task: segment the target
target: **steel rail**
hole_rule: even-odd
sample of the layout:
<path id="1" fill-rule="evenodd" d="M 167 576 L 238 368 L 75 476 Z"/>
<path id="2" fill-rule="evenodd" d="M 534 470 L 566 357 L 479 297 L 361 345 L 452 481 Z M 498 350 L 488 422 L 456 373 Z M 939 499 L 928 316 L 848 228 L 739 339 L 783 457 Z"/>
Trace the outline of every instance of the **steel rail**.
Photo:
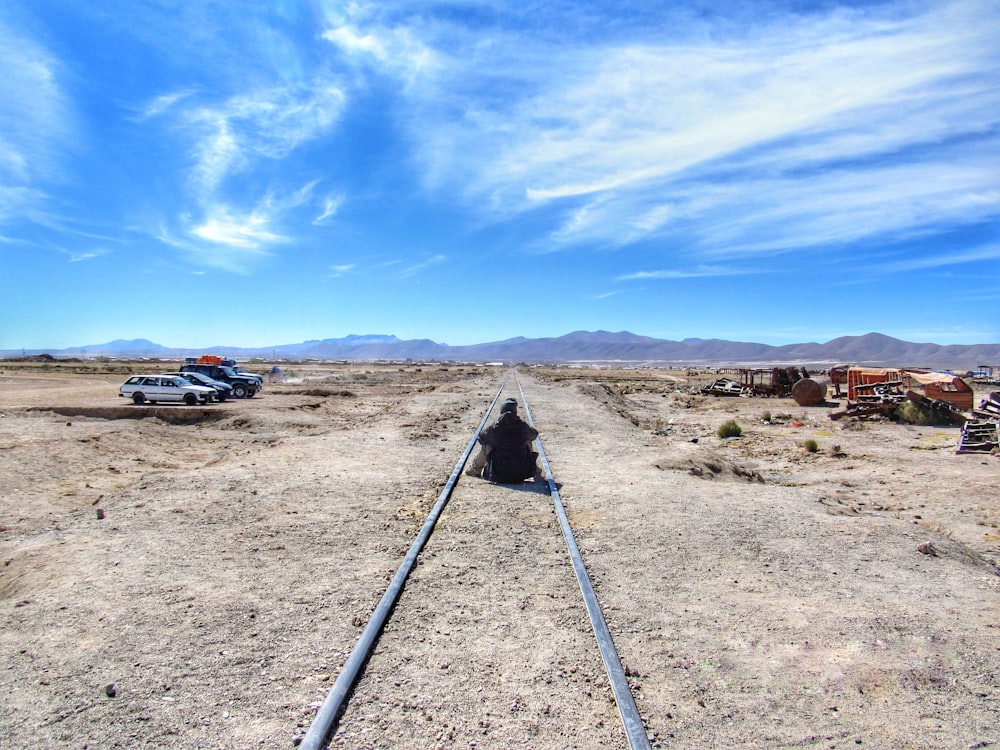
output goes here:
<path id="1" fill-rule="evenodd" d="M 302 750 L 319 750 L 326 746 L 332 730 L 401 594 L 404 585 L 449 499 L 460 474 L 509 378 L 509 373 L 504 379 L 471 440 L 452 472 L 438 499 L 379 603 L 309 728 L 299 745 Z"/>
<path id="2" fill-rule="evenodd" d="M 568 547 L 572 562 L 611 685 L 631 750 L 647 750 L 651 748 L 650 742 L 634 699 L 618 654 L 574 536 L 540 440 L 536 441 L 540 460 L 554 506 Z M 516 370 L 514 374 L 528 423 L 534 428 L 534 423 Z"/>

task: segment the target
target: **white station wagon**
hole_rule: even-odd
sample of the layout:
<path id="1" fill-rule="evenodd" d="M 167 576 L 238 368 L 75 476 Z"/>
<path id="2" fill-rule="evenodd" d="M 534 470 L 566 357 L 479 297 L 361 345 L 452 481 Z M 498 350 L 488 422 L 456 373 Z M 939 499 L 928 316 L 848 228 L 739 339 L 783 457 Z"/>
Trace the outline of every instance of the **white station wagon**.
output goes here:
<path id="1" fill-rule="evenodd" d="M 163 375 L 134 375 L 121 385 L 119 391 L 119 396 L 131 398 L 136 405 L 146 402 L 171 401 L 182 402 L 188 405 L 204 404 L 216 399 L 216 392 L 214 388 L 194 385 L 180 377 Z"/>

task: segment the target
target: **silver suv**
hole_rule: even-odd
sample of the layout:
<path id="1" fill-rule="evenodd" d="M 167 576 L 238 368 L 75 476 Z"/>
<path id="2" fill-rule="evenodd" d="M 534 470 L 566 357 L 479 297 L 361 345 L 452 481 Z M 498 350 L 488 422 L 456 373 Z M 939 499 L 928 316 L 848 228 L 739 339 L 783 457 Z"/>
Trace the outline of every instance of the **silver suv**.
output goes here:
<path id="1" fill-rule="evenodd" d="M 216 389 L 203 386 L 193 385 L 178 376 L 156 375 L 134 375 L 119 387 L 119 396 L 130 398 L 138 405 L 145 402 L 170 401 L 182 402 L 188 405 L 205 404 L 216 399 Z"/>

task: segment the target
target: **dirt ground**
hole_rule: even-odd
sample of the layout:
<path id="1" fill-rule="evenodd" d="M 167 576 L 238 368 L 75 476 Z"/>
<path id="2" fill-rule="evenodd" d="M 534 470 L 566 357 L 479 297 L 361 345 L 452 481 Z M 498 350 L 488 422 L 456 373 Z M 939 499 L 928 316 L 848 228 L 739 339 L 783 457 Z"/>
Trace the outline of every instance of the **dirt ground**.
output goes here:
<path id="1" fill-rule="evenodd" d="M 86 365 L 0 365 L 0 747 L 147 748 L 292 748 L 306 729 L 504 378 L 504 368 L 366 365 L 290 366 L 291 382 L 267 386 L 257 398 L 202 407 L 133 405 L 116 395 L 127 372 Z M 712 398 L 697 392 L 715 377 L 682 370 L 521 369 L 521 384 L 654 748 L 985 748 L 1000 743 L 1000 456 L 955 454 L 959 429 L 828 419 L 834 405 L 802 408 L 789 399 Z M 330 743 L 337 748 L 624 748 L 625 738 L 550 499 L 539 482 L 502 487 L 463 475 Z M 744 428 L 740 438 L 720 439 L 716 428 L 732 418 Z M 503 395 L 521 396 L 511 379 Z"/>

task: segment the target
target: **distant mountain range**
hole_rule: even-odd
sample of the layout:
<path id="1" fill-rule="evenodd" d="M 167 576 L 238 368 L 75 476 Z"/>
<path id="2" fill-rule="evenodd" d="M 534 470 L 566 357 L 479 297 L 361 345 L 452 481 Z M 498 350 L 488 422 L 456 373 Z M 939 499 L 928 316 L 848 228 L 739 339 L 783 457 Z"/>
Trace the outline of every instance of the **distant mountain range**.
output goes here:
<path id="1" fill-rule="evenodd" d="M 713 339 L 662 340 L 626 332 L 578 331 L 560 337 L 535 339 L 519 337 L 497 342 L 453 347 L 426 339 L 401 340 L 391 335 L 351 335 L 343 338 L 305 341 L 301 343 L 252 348 L 218 346 L 205 349 L 166 347 L 144 339 L 120 340 L 59 350 L 0 350 L 0 356 L 8 358 L 30 355 L 48 354 L 57 358 L 94 357 L 176 359 L 203 354 L 215 354 L 243 360 L 253 358 L 271 360 L 425 361 L 533 363 L 612 363 L 658 365 L 800 365 L 826 366 L 842 363 L 968 370 L 983 365 L 1000 366 L 1000 344 L 946 345 L 907 342 L 877 333 L 836 338 L 823 344 L 812 342 L 780 346 Z"/>

